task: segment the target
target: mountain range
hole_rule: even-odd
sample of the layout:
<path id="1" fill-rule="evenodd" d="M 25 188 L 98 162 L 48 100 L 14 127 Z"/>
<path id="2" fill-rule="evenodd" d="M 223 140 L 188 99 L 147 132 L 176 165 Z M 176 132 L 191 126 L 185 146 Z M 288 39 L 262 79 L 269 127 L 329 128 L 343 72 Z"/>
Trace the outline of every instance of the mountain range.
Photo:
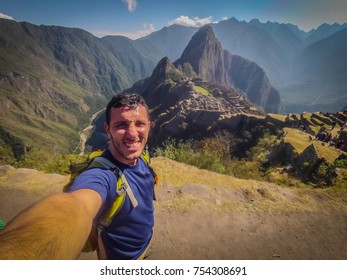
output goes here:
<path id="1" fill-rule="evenodd" d="M 224 49 L 234 55 L 238 55 L 254 62 L 264 70 L 271 83 L 281 94 L 286 113 L 300 113 L 304 111 L 322 111 L 335 112 L 340 110 L 347 103 L 346 84 L 344 77 L 347 72 L 347 53 L 346 32 L 347 24 L 324 24 L 306 33 L 293 24 L 281 24 L 274 22 L 262 23 L 255 19 L 248 22 L 231 19 L 211 25 L 216 36 Z M 138 40 L 149 44 L 162 56 L 164 48 L 167 57 L 174 61 L 179 58 L 182 52 L 197 28 L 185 27 L 173 25 Z M 161 37 L 166 41 L 159 44 Z M 151 45 L 151 41 L 158 43 Z M 156 49 L 160 45 L 160 50 Z"/>
<path id="2" fill-rule="evenodd" d="M 83 30 L 56 26 L 38 26 L 26 22 L 18 23 L 14 21 L 0 19 L 0 108 L 1 112 L 0 139 L 3 154 L 9 154 L 9 147 L 15 147 L 19 155 L 31 146 L 41 146 L 55 152 L 68 152 L 79 143 L 76 132 L 88 123 L 91 115 L 104 107 L 110 97 L 130 87 L 135 83 L 152 76 L 153 72 L 165 57 L 174 62 L 174 67 L 181 65 L 185 74 L 191 70 L 200 78 L 207 79 L 209 74 L 202 72 L 209 64 L 200 59 L 201 65 L 196 65 L 190 60 L 192 68 L 186 69 L 187 48 L 188 44 L 195 44 L 192 38 L 199 29 L 174 25 L 165 28 L 146 37 L 135 40 L 120 36 L 108 36 L 100 39 Z M 266 112 L 281 112 L 283 108 L 279 105 L 283 102 L 285 110 L 340 110 L 347 103 L 345 91 L 346 56 L 346 25 L 323 25 L 316 30 L 306 33 L 291 24 L 264 23 L 254 20 L 248 23 L 233 19 L 210 25 L 218 42 L 212 40 L 220 53 L 220 64 L 223 60 L 224 67 L 214 66 L 220 73 L 214 72 L 214 83 L 219 83 L 222 87 L 233 86 L 240 96 L 247 98 Z M 251 84 L 250 79 L 236 80 L 239 69 L 246 70 L 250 73 L 257 72 L 265 83 L 254 83 L 266 85 L 267 89 L 264 95 L 252 96 L 252 91 L 241 83 Z M 278 107 L 268 107 L 266 99 L 276 103 Z M 227 76 L 234 70 L 232 78 Z M 257 101 L 258 96 L 266 97 Z"/>

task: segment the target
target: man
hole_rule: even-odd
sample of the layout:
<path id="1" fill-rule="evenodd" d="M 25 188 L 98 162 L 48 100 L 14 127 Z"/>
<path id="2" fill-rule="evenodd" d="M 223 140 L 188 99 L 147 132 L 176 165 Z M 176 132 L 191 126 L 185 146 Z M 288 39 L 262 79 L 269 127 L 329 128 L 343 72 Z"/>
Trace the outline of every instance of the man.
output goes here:
<path id="1" fill-rule="evenodd" d="M 113 202 L 116 197 L 116 187 L 117 179 L 113 171 L 94 168 L 84 172 L 76 179 L 69 192 L 56 194 L 44 199 L 24 211 L 7 224 L 0 236 L 0 259 L 71 259 L 77 257 L 97 220 Z M 136 94 L 122 94 L 114 97 L 106 107 L 106 120 L 104 127 L 108 135 L 110 143 L 103 156 L 118 166 L 127 179 L 138 202 L 137 207 L 133 207 L 128 197 L 124 200 L 124 204 L 108 226 L 101 231 L 101 258 L 114 259 L 138 259 L 143 255 L 151 240 L 154 221 L 153 192 L 154 184 L 153 177 L 145 161 L 140 156 L 147 143 L 150 127 L 148 108 L 142 97 Z"/>

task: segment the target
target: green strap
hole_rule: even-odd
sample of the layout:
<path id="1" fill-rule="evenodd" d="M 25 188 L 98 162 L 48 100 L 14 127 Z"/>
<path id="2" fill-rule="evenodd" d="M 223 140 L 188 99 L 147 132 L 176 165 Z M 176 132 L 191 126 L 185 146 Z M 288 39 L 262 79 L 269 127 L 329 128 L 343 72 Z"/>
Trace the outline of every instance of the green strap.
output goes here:
<path id="1" fill-rule="evenodd" d="M 149 152 L 147 146 L 143 151 L 141 155 L 141 158 L 144 159 L 145 162 L 149 165 L 151 161 L 150 162 L 150 157 Z"/>
<path id="2" fill-rule="evenodd" d="M 135 209 L 138 205 L 138 202 L 126 178 L 122 171 L 114 164 L 107 159 L 103 157 L 96 157 L 93 162 L 95 161 L 105 167 L 109 169 L 113 169 L 117 176 L 117 173 L 120 178 L 121 178 L 122 182 L 122 188 L 126 191 L 133 206 Z M 117 192 L 119 191 L 118 189 Z"/>
<path id="3" fill-rule="evenodd" d="M 122 180 L 123 184 L 124 185 L 122 185 L 125 190 L 126 191 L 133 206 L 135 209 L 138 205 L 138 202 L 134 195 L 134 194 L 124 174 L 119 169 L 119 174 Z"/>

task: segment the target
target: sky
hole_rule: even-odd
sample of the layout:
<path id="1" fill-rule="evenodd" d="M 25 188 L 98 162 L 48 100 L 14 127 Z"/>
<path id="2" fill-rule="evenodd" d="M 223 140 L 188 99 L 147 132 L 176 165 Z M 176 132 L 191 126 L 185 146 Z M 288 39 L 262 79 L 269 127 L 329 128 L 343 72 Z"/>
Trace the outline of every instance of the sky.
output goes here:
<path id="1" fill-rule="evenodd" d="M 176 24 L 199 27 L 209 23 L 216 23 L 234 17 L 238 20 L 248 22 L 253 19 L 258 19 L 263 22 L 291 23 L 298 26 L 301 30 L 308 31 L 324 23 L 347 23 L 347 0 L 6 0 L 0 0 L 0 17 L 14 20 L 18 22 L 26 21 L 38 25 L 53 25 L 83 29 L 98 37 L 103 37 L 109 35 L 122 35 L 132 39 L 140 38 L 169 25 Z"/>

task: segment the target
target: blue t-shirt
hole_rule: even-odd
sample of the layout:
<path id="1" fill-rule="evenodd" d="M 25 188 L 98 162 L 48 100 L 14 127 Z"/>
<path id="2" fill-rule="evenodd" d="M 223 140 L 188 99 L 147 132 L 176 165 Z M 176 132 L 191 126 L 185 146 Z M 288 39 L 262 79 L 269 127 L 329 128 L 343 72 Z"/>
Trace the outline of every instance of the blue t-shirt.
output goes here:
<path id="1" fill-rule="evenodd" d="M 135 196 L 138 202 L 138 206 L 134 209 L 127 194 L 123 205 L 119 211 L 107 227 L 103 230 L 101 234 L 106 253 L 108 259 L 137 259 L 144 251 L 147 247 L 151 239 L 154 225 L 154 208 L 153 204 L 154 194 L 154 180 L 146 162 L 140 157 L 136 165 L 130 166 L 116 161 L 107 149 L 102 155 L 110 160 L 124 173 Z M 84 172 L 76 178 L 70 189 L 72 191 L 79 189 L 92 189 L 99 193 L 102 199 L 102 206 L 100 212 L 101 213 L 110 207 L 116 197 L 116 184 L 117 182 L 115 174 L 111 171 L 98 168 L 93 168 Z"/>

